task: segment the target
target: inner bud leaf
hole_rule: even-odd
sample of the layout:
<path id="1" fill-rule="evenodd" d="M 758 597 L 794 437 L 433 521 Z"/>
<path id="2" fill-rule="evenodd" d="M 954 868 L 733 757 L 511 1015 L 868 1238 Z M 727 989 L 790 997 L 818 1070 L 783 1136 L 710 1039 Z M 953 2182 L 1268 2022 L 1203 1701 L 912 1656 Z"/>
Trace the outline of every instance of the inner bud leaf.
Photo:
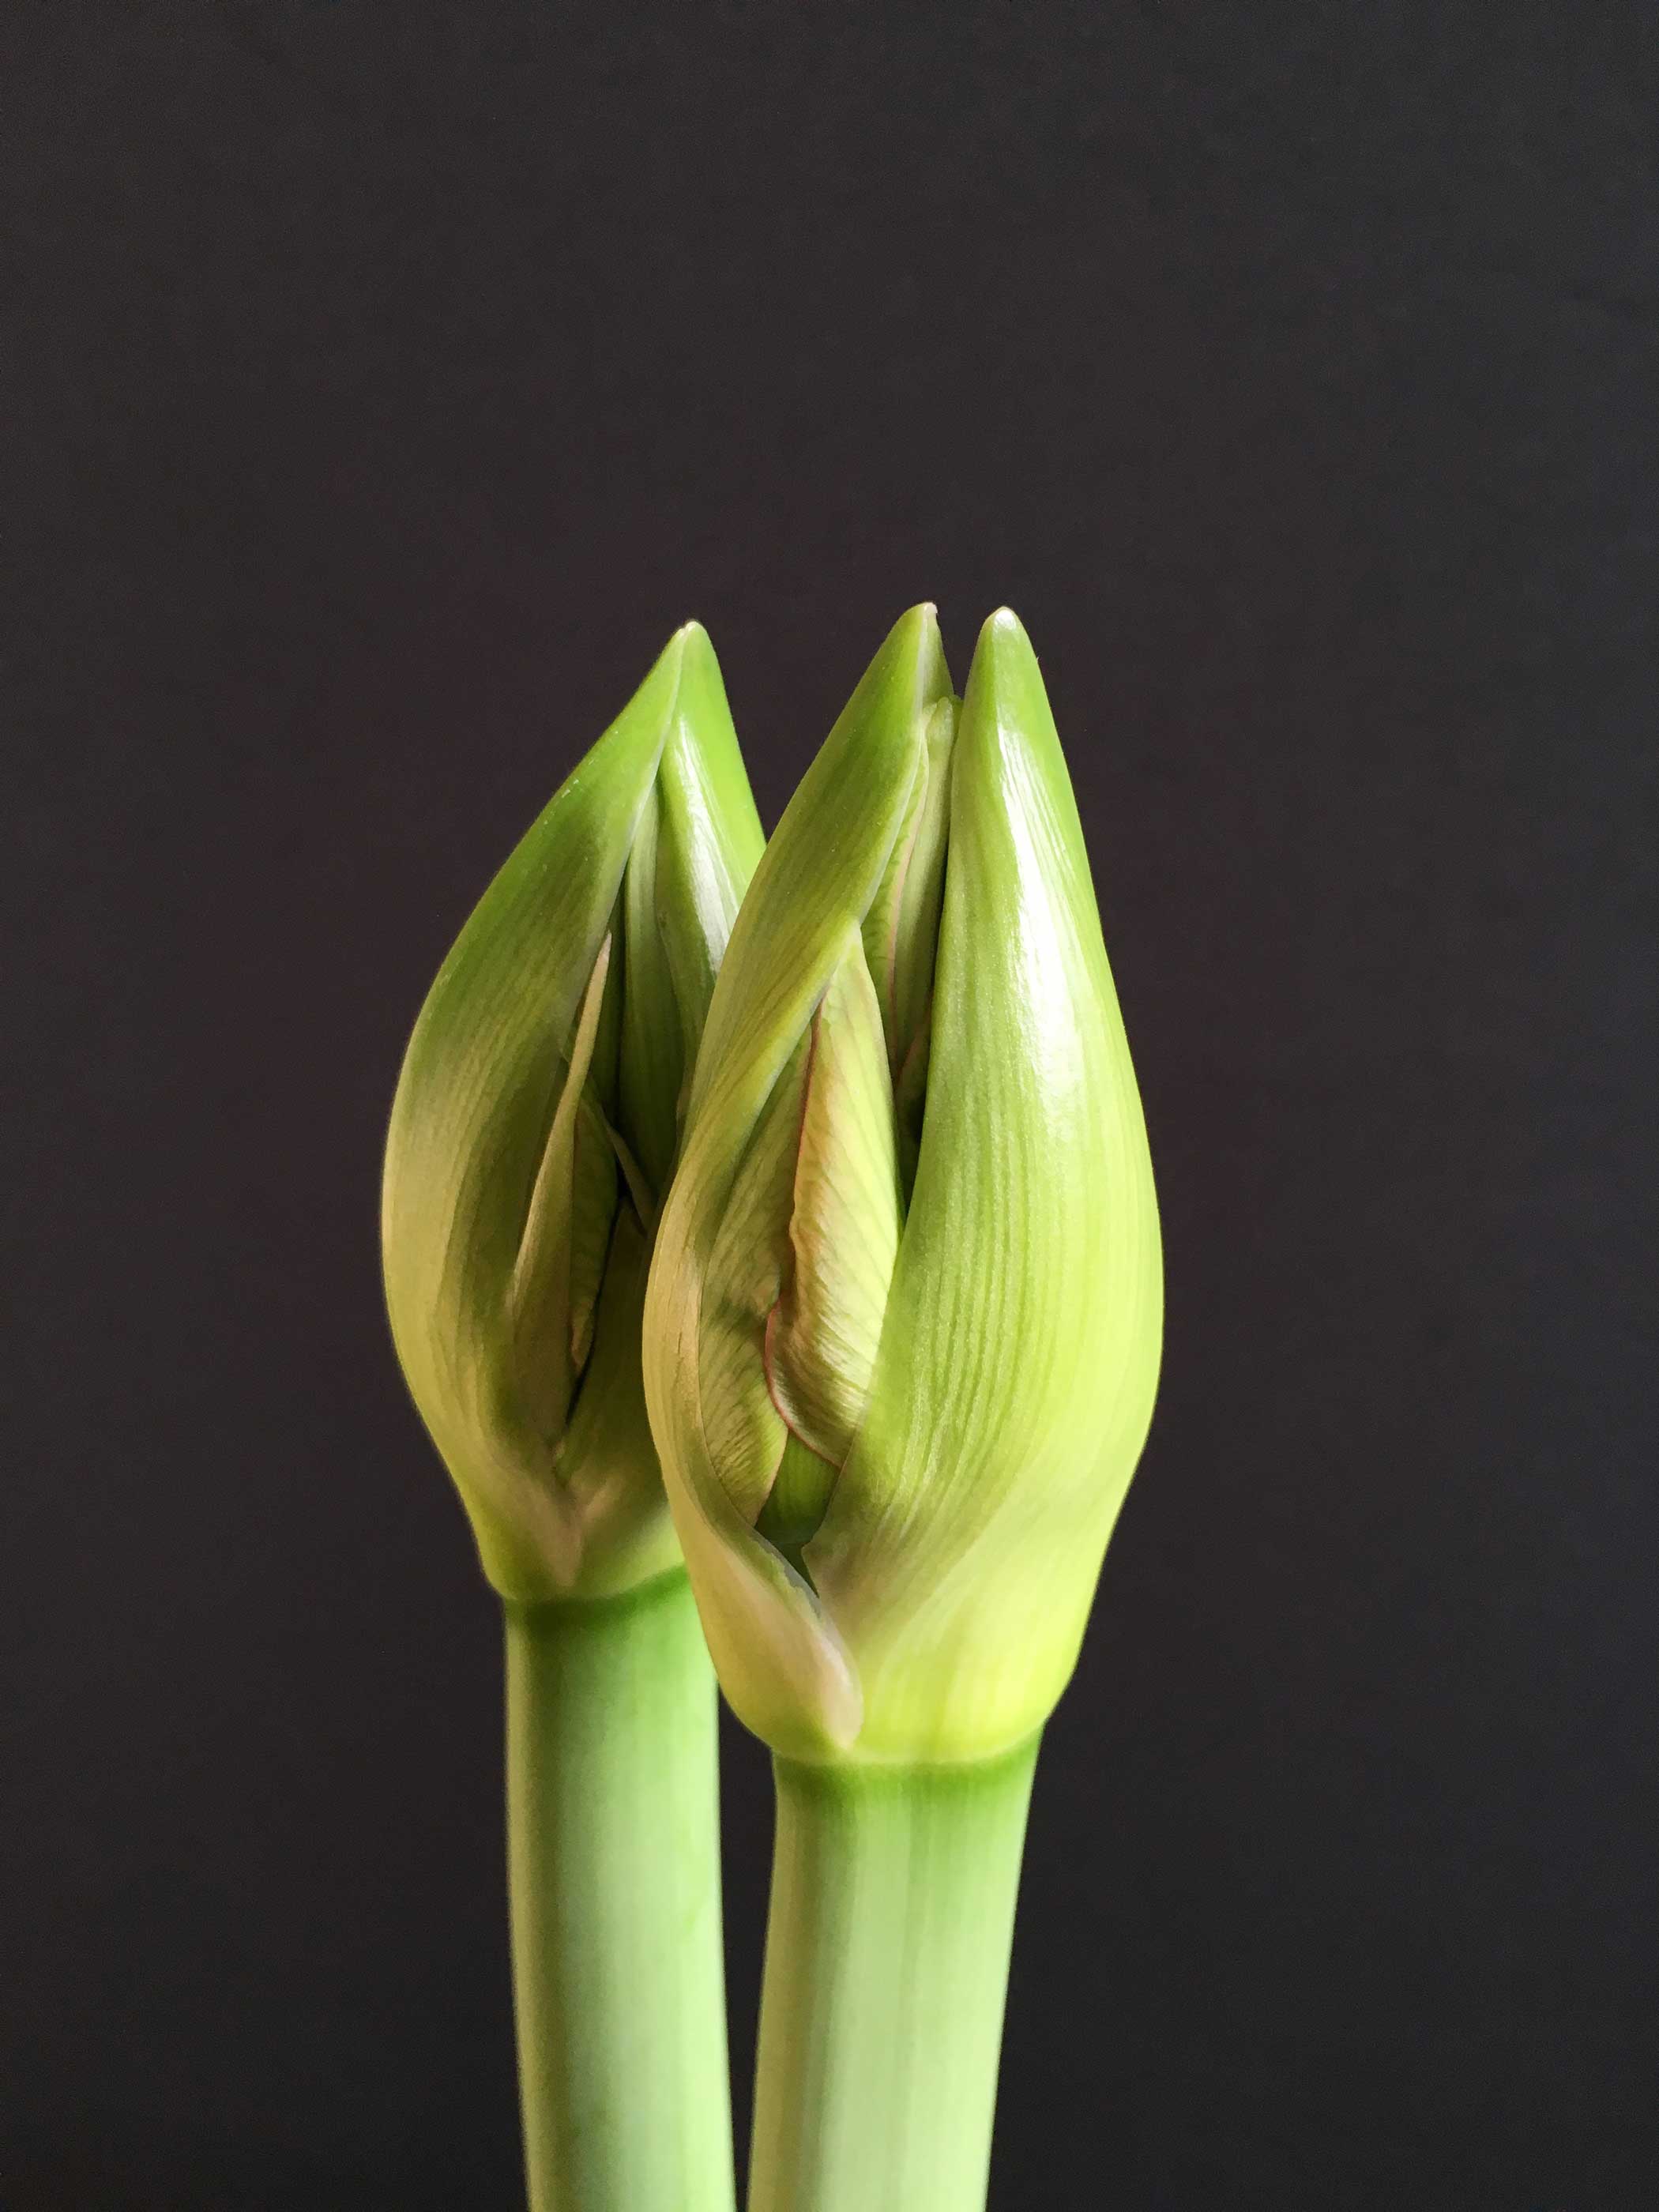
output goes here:
<path id="1" fill-rule="evenodd" d="M 641 814 L 624 875 L 621 897 L 623 991 L 618 1076 L 617 1121 L 647 1186 L 659 1202 L 667 1188 L 678 1144 L 678 1110 L 685 1060 L 682 1019 L 658 911 L 658 858 L 660 829 L 660 799 L 654 787 Z"/>
<path id="2" fill-rule="evenodd" d="M 793 1432 L 833 1469 L 844 1462 L 861 1420 L 875 1362 L 899 1240 L 900 1213 L 892 1093 L 876 994 L 861 952 L 856 945 L 836 971 L 813 1019 L 802 1103 L 786 1264 L 777 1303 L 767 1322 L 766 1361 L 774 1398 Z"/>
<path id="3" fill-rule="evenodd" d="M 732 1189 L 705 1276 L 699 1378 L 710 1448 L 723 1485 L 738 1510 L 783 1548 L 795 1549 L 815 1530 L 860 1425 L 870 1389 L 900 1234 L 901 1210 L 892 1095 L 879 1009 L 858 938 L 854 937 L 760 1118 Z"/>
<path id="4" fill-rule="evenodd" d="M 960 702 L 948 696 L 928 709 L 916 750 L 916 766 L 904 819 L 862 931 L 865 952 L 878 997 L 898 1110 L 898 1151 L 902 1188 L 908 1198 L 919 1147 L 936 957 L 943 902 L 949 819 L 951 762 Z"/>
<path id="5" fill-rule="evenodd" d="M 617 1203 L 618 1170 L 601 1110 L 589 1087 L 602 1026 L 613 939 L 605 936 L 581 1003 L 547 1140 L 537 1173 L 507 1295 L 514 1391 L 522 1415 L 546 1442 L 557 1442 L 587 1354 Z"/>

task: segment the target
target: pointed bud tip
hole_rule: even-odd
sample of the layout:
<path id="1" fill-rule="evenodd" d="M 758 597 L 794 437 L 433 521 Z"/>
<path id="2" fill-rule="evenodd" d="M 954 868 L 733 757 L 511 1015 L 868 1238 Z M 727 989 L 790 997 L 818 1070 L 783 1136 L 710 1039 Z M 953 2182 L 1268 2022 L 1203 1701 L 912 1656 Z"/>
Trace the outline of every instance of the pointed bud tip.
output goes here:
<path id="1" fill-rule="evenodd" d="M 942 650 L 937 606 L 932 600 L 914 605 L 902 614 L 890 634 L 890 641 L 902 644 L 918 657 L 927 657 Z"/>
<path id="2" fill-rule="evenodd" d="M 998 609 L 982 625 L 969 673 L 955 744 L 955 778 L 959 796 L 982 778 L 990 778 L 984 788 L 1002 790 L 1014 759 L 1043 763 L 1042 774 L 1064 775 L 1050 706 L 1037 658 L 1023 624 L 1010 609 Z"/>
<path id="3" fill-rule="evenodd" d="M 952 691 L 945 659 L 936 604 L 927 600 L 910 607 L 894 625 L 878 661 L 891 655 L 910 671 L 913 696 L 917 709 Z"/>
<path id="4" fill-rule="evenodd" d="M 934 605 L 929 601 L 911 607 L 895 622 L 857 686 L 820 754 L 820 763 L 852 751 L 884 778 L 895 773 L 908 777 L 916 719 L 952 692 Z M 876 769 L 878 758 L 887 764 Z"/>
<path id="5" fill-rule="evenodd" d="M 1029 636 L 1021 621 L 1011 608 L 1005 605 L 994 611 L 982 624 L 976 648 L 976 654 L 984 653 L 995 664 L 999 657 L 1011 653 L 1035 657 Z"/>
<path id="6" fill-rule="evenodd" d="M 1011 694 L 1028 696 L 1042 693 L 1042 678 L 1035 652 L 1024 625 L 1012 610 L 1005 606 L 990 614 L 981 627 L 969 672 L 964 711 L 971 716 L 984 710 L 994 700 L 1008 701 Z"/>
<path id="7" fill-rule="evenodd" d="M 719 662 L 709 634 L 700 622 L 693 617 L 684 622 L 672 632 L 658 664 L 672 672 L 671 713 L 695 712 L 696 701 L 706 701 L 712 690 L 723 696 L 723 682 Z"/>
<path id="8" fill-rule="evenodd" d="M 665 658 L 672 654 L 681 670 L 699 665 L 718 665 L 709 634 L 701 622 L 690 617 L 674 630 L 665 650 Z"/>

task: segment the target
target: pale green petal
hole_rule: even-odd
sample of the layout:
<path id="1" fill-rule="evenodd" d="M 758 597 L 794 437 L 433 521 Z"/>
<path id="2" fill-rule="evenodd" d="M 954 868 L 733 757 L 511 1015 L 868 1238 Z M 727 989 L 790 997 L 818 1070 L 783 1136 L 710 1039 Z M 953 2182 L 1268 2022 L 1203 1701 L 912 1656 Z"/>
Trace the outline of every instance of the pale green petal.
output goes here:
<path id="1" fill-rule="evenodd" d="M 737 744 L 719 665 L 705 631 L 694 623 L 684 630 L 684 654 L 676 710 L 664 748 L 657 787 L 659 808 L 654 904 L 680 1015 L 685 1088 L 696 1055 L 717 975 L 743 899 L 765 843 Z"/>
<path id="2" fill-rule="evenodd" d="M 632 1587 L 678 1564 L 679 1547 L 657 1482 L 642 1482 L 640 1470 L 656 1467 L 643 1396 L 639 1338 L 650 1246 L 630 1205 L 618 1207 L 595 1322 L 592 1347 L 557 1455 L 558 1480 L 552 1493 L 569 1509 L 564 1589 L 573 1595 L 598 1596 Z"/>
<path id="3" fill-rule="evenodd" d="M 622 906 L 625 982 L 619 1059 L 617 1127 L 651 1194 L 653 1212 L 667 1185 L 678 1144 L 678 1103 L 685 1073 L 684 1036 L 673 981 L 657 915 L 657 873 L 661 803 L 655 789 L 641 812 L 624 878 Z"/>
<path id="4" fill-rule="evenodd" d="M 901 1185 L 908 1205 L 914 1184 L 924 1117 L 930 1058 L 931 1004 L 927 1022 L 912 1041 L 904 1057 L 892 1074 Z"/>
<path id="5" fill-rule="evenodd" d="M 854 939 L 811 1024 L 789 1227 L 791 1263 L 767 1332 L 767 1358 L 775 1397 L 793 1431 L 826 1466 L 823 1496 L 851 1447 L 867 1401 L 898 1243 L 900 1217 L 892 1100 L 878 1006 L 860 943 Z"/>
<path id="6" fill-rule="evenodd" d="M 720 958 L 764 841 L 733 737 L 718 662 L 700 624 L 684 629 L 681 677 L 655 786 L 635 835 L 624 884 L 624 939 L 627 968 L 619 1130 L 659 1206 L 672 1172 L 690 1074 Z"/>
<path id="7" fill-rule="evenodd" d="M 708 1452 L 717 1477 L 737 1510 L 791 1555 L 818 1523 L 836 1472 L 850 1447 L 870 1387 L 898 1237 L 899 1214 L 891 1102 L 878 1010 L 856 936 L 768 1104 L 735 1182 L 703 1278 L 700 1380 Z"/>
<path id="8" fill-rule="evenodd" d="M 951 690 L 931 607 L 905 617 L 876 658 L 785 814 L 745 896 L 713 995 L 692 1086 L 679 1169 L 664 1212 L 647 1299 L 644 1346 L 647 1397 L 673 1509 L 721 1679 L 739 1716 L 769 1741 L 810 1751 L 847 1740 L 857 1725 L 857 1684 L 811 1589 L 740 1513 L 720 1478 L 703 1422 L 704 1283 L 739 1172 L 764 1111 L 881 883 L 903 815 L 928 713 Z"/>
<path id="9" fill-rule="evenodd" d="M 732 1122 L 751 1125 L 842 956 L 848 931 L 860 928 L 884 878 L 902 820 L 929 714 L 940 698 L 951 696 L 933 609 L 913 609 L 896 627 L 866 672 L 789 804 L 744 898 L 709 1007 L 691 1096 L 687 1152 L 698 1129 L 718 1129 L 724 1143 Z"/>
<path id="10" fill-rule="evenodd" d="M 717 1480 L 745 1522 L 754 1523 L 770 1493 L 787 1437 L 787 1427 L 769 1387 L 764 1357 L 766 1328 L 780 1297 L 786 1263 L 808 1043 L 804 1039 L 787 1064 L 755 1128 L 716 1231 L 702 1283 L 699 1389 L 706 1421 L 706 1449 Z"/>
<path id="11" fill-rule="evenodd" d="M 595 1316 L 609 1255 L 618 1190 L 618 1160 L 609 1131 L 590 1097 L 583 1096 L 579 1113 L 573 1162 L 568 1259 L 570 1352 L 574 1376 L 581 1376 L 591 1352 Z"/>
<path id="12" fill-rule="evenodd" d="M 511 1348 L 509 1376 L 503 1378 L 518 1412 L 550 1446 L 562 1435 L 570 1400 L 584 1357 L 609 1243 L 617 1188 L 616 1158 L 585 1096 L 611 958 L 611 939 L 606 937 L 589 981 L 507 1292 Z"/>
<path id="13" fill-rule="evenodd" d="M 864 945 L 887 1036 L 890 1062 L 896 1071 L 902 1066 L 928 1023 L 943 893 L 949 813 L 951 758 L 960 702 L 940 700 L 927 721 L 920 766 L 910 793 L 905 822 L 863 927 Z"/>

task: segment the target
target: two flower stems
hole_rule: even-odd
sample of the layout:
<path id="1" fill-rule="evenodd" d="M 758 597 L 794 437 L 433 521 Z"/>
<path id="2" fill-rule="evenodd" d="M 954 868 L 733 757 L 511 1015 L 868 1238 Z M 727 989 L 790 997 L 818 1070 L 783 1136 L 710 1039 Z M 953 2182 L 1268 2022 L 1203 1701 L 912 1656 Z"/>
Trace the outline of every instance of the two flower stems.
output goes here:
<path id="1" fill-rule="evenodd" d="M 725 2023 L 714 1687 L 688 1583 L 678 1570 L 620 1598 L 506 1607 L 507 1796 L 513 1960 L 526 2170 L 532 2212 L 732 2212 L 733 2179 Z M 923 1770 L 776 1763 L 777 1828 L 760 2036 L 749 2212 L 979 2212 L 984 2199 L 1013 1911 L 1036 1744 L 983 1765 Z"/>

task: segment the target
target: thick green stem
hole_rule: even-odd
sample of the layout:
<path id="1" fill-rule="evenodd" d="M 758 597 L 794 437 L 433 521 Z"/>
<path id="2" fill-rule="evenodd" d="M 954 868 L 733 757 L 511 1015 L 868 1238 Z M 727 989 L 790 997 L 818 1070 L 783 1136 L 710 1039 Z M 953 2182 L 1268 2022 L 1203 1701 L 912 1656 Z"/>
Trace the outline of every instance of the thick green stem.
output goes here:
<path id="1" fill-rule="evenodd" d="M 531 2212 L 732 2212 L 733 2192 L 721 1937 L 714 1684 L 687 1580 L 678 1570 L 618 1599 L 506 1607 L 507 1814 L 514 1977 L 527 2179 Z"/>
<path id="2" fill-rule="evenodd" d="M 777 1830 L 760 2033 L 749 2212 L 982 2212 L 1013 1919 L 1036 1741 L 986 1765 L 924 1769 L 816 1767 L 776 1759 Z"/>

